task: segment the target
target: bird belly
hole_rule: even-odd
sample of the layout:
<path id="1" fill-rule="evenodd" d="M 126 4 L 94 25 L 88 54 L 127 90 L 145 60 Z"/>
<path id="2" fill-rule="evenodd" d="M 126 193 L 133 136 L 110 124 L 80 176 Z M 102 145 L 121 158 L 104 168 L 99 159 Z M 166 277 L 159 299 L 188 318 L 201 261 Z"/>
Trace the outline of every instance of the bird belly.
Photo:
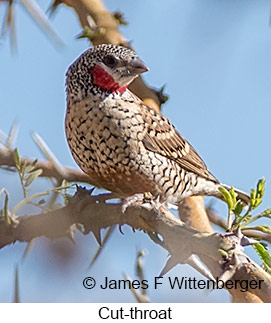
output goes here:
<path id="1" fill-rule="evenodd" d="M 73 156 L 78 165 L 85 173 L 89 175 L 90 181 L 93 185 L 109 190 L 123 197 L 130 196 L 136 193 L 141 193 L 150 192 L 155 197 L 159 196 L 161 201 L 172 203 L 179 203 L 184 197 L 199 194 L 203 191 L 198 185 L 198 176 L 183 169 L 173 160 L 149 150 L 143 145 L 144 129 L 143 122 L 137 111 L 134 112 L 130 110 L 127 117 L 122 106 L 117 106 L 113 109 L 108 110 L 100 106 L 94 107 L 84 101 L 67 110 L 66 121 L 66 136 Z"/>
<path id="2" fill-rule="evenodd" d="M 65 123 L 66 137 L 75 161 L 84 172 L 89 175 L 90 181 L 93 185 L 109 190 L 123 196 L 129 196 L 136 193 L 140 193 L 149 192 L 156 193 L 155 184 L 149 180 L 148 174 L 141 171 L 138 157 L 139 153 L 138 136 L 139 131 L 135 127 L 135 121 L 132 117 L 126 118 L 123 117 L 123 112 L 120 107 L 117 116 L 116 111 L 112 114 L 107 113 L 106 109 L 101 109 L 100 107 L 92 108 L 85 103 L 76 105 L 67 111 Z"/>

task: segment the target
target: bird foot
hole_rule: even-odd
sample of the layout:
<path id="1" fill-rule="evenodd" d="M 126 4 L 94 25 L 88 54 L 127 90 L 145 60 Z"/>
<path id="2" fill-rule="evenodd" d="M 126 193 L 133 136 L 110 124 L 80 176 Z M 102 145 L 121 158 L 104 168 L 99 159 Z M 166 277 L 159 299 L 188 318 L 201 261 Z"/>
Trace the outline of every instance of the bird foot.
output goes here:
<path id="1" fill-rule="evenodd" d="M 150 210 L 154 209 L 159 210 L 161 206 L 162 207 L 165 207 L 165 204 L 160 202 L 160 197 L 158 196 L 154 198 L 151 193 L 138 193 L 126 198 L 125 199 L 121 208 L 122 209 L 122 213 L 125 213 L 126 209 L 130 206 L 141 204 L 141 206 L 150 211 Z"/>
<path id="2" fill-rule="evenodd" d="M 144 199 L 142 206 L 143 207 L 150 211 L 154 209 L 158 210 L 159 212 L 160 208 L 161 207 L 165 207 L 164 203 L 161 203 L 160 200 L 160 196 L 158 196 L 154 198 L 150 198 L 148 197 Z"/>
<path id="3" fill-rule="evenodd" d="M 124 199 L 124 200 L 121 207 L 122 213 L 125 213 L 126 209 L 130 206 L 132 206 L 139 203 L 139 202 L 143 203 L 144 199 L 144 194 L 142 193 L 138 193 Z"/>

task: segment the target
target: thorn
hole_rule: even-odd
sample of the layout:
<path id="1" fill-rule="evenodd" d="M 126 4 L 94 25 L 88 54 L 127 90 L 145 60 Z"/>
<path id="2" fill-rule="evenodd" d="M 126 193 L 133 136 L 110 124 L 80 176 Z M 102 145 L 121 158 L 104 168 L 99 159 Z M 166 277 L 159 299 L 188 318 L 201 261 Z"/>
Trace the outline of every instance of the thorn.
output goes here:
<path id="1" fill-rule="evenodd" d="M 160 274 L 159 275 L 159 276 L 163 276 L 175 266 L 180 263 L 177 259 L 177 262 L 176 259 L 171 256 L 168 260 L 165 266 L 162 270 Z"/>
<path id="2" fill-rule="evenodd" d="M 122 13 L 118 11 L 117 11 L 113 13 L 114 18 L 117 20 L 120 25 L 128 25 L 128 23 L 125 19 L 123 13 Z"/>
<path id="3" fill-rule="evenodd" d="M 76 184 L 75 187 L 76 185 L 76 190 L 78 193 L 81 192 L 85 191 L 85 187 L 84 187 L 80 185 Z"/>
<path id="4" fill-rule="evenodd" d="M 79 193 L 88 193 L 89 195 L 93 195 L 92 194 L 95 189 L 95 187 L 93 187 L 89 189 L 88 189 L 84 186 L 83 186 L 76 184 L 76 191 Z"/>
<path id="5" fill-rule="evenodd" d="M 249 238 L 245 236 L 244 235 L 241 239 L 241 243 L 240 241 L 241 246 L 246 246 L 256 244 L 260 242 L 252 238 Z"/>
<path id="6" fill-rule="evenodd" d="M 164 90 L 166 85 L 164 84 L 159 90 L 155 90 L 155 92 L 158 98 L 160 105 L 161 105 L 167 102 L 169 98 L 169 96 L 164 94 Z"/>
<path id="7" fill-rule="evenodd" d="M 89 194 L 89 196 L 90 194 L 91 196 L 94 191 L 96 187 L 92 187 L 92 188 L 87 190 Z"/>
<path id="8" fill-rule="evenodd" d="M 232 278 L 235 273 L 235 268 L 234 271 L 232 267 L 231 269 L 228 269 L 223 272 L 219 277 L 218 280 L 224 281 L 222 282 L 224 283 Z"/>
<path id="9" fill-rule="evenodd" d="M 102 245 L 101 234 L 101 232 L 99 228 L 92 228 L 92 230 L 91 230 L 99 245 L 100 246 Z"/>
<path id="10" fill-rule="evenodd" d="M 235 234 L 237 238 L 241 240 L 243 236 L 243 232 L 242 234 L 241 229 L 239 225 L 236 230 L 233 231 L 233 234 Z"/>
<path id="11" fill-rule="evenodd" d="M 56 11 L 58 7 L 62 2 L 61 0 L 54 0 L 46 11 L 47 14 L 48 12 L 49 17 L 53 17 L 52 16 Z"/>
<path id="12" fill-rule="evenodd" d="M 160 239 L 157 233 L 147 232 L 147 233 L 151 240 L 155 242 L 157 244 L 158 244 L 164 248 L 166 248 L 164 244 L 163 240 Z M 167 256 L 169 257 L 170 255 L 169 251 Z"/>
<path id="13" fill-rule="evenodd" d="M 121 206 L 121 212 L 124 213 L 125 213 L 128 206 L 129 205 L 126 205 L 125 201 Z"/>
<path id="14" fill-rule="evenodd" d="M 86 197 L 87 196 L 91 196 L 93 192 L 95 189 L 95 187 L 90 188 L 92 189 L 85 189 L 87 188 L 81 186 L 77 184 L 76 184 L 76 191 L 74 195 L 72 197 L 73 200 L 76 201 L 79 199 L 79 200 Z"/>
<path id="15" fill-rule="evenodd" d="M 76 244 L 74 237 L 74 234 L 71 234 L 69 233 L 68 232 L 67 237 L 75 246 Z"/>
<path id="16" fill-rule="evenodd" d="M 231 261 L 230 259 L 230 264 L 226 264 L 226 270 L 220 275 L 219 280 L 222 280 L 224 282 L 231 279 L 235 273 L 240 263 L 240 261 L 234 252 L 232 255 Z"/>
<path id="17" fill-rule="evenodd" d="M 202 263 L 196 256 L 192 255 L 186 260 L 186 263 L 195 269 L 205 277 L 210 280 L 215 281 L 215 279 L 210 271 L 205 268 Z"/>
<path id="18" fill-rule="evenodd" d="M 67 236 L 68 239 L 75 245 L 76 245 L 75 238 L 75 234 L 74 234 L 76 226 L 75 228 L 75 225 L 72 225 L 68 231 L 66 236 Z"/>
<path id="19" fill-rule="evenodd" d="M 119 231 L 123 236 L 124 234 L 122 230 L 122 225 L 124 224 L 119 224 Z"/>

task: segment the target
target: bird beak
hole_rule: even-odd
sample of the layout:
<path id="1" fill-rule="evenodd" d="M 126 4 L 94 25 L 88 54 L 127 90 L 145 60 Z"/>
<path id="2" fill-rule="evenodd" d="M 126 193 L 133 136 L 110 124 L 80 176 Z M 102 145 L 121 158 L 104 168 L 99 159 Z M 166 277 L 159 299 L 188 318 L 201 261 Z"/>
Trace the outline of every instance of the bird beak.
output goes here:
<path id="1" fill-rule="evenodd" d="M 138 57 L 135 57 L 129 62 L 128 67 L 130 74 L 135 75 L 141 74 L 149 70 L 149 69 L 142 60 Z"/>

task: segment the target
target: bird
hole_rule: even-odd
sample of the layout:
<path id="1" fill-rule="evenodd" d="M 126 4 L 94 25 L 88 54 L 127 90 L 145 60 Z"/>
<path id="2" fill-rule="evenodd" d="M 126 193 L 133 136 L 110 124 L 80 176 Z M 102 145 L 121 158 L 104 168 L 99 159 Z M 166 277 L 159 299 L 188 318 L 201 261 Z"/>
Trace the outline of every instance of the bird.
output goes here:
<path id="1" fill-rule="evenodd" d="M 150 70 L 134 50 L 123 46 L 108 44 L 101 44 L 88 49 L 79 56 L 69 67 L 66 74 L 66 102 L 65 131 L 67 140 L 72 156 L 83 172 L 89 176 L 90 183 L 97 187 L 109 190 L 125 200 L 128 206 L 140 196 L 146 194 L 166 205 L 177 205 L 185 198 L 197 195 L 217 197 L 223 199 L 220 187 L 231 188 L 221 182 L 210 172 L 202 159 L 190 143 L 179 133 L 171 122 L 162 114 L 152 109 L 128 89 L 128 85 L 141 74 Z M 249 204 L 250 197 L 242 191 L 235 190 L 238 197 L 245 205 Z"/>

